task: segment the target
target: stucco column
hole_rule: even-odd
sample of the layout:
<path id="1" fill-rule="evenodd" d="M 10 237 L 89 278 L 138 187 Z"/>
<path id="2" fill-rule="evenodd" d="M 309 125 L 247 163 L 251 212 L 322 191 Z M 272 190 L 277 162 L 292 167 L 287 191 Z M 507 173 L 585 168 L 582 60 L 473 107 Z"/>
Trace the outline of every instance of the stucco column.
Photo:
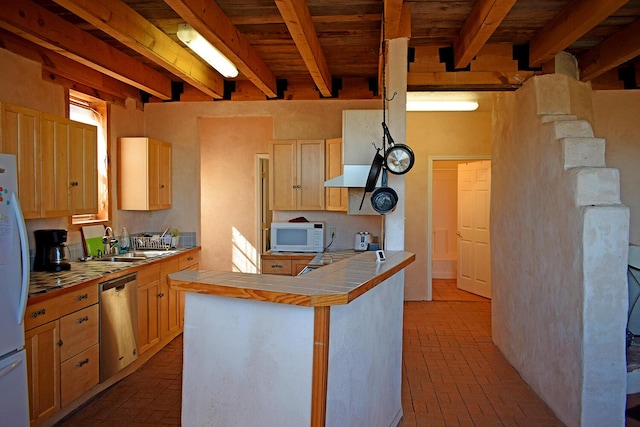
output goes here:
<path id="1" fill-rule="evenodd" d="M 386 77 L 387 83 L 387 124 L 391 135 L 396 143 L 404 143 L 406 139 L 406 99 L 407 77 L 407 60 L 408 38 L 399 38 L 388 41 Z M 388 185 L 397 192 L 399 200 L 395 210 L 385 216 L 386 250 L 404 250 L 404 234 L 406 194 L 405 187 L 405 175 L 394 175 L 389 173 Z"/>

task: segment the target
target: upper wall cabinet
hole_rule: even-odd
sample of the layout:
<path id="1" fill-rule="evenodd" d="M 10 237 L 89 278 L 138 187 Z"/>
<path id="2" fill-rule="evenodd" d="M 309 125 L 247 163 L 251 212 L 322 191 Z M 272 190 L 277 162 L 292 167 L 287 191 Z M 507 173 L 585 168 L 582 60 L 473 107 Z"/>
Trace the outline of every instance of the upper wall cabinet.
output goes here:
<path id="1" fill-rule="evenodd" d="M 70 121 L 69 141 L 70 155 L 69 153 L 70 198 L 70 202 L 72 214 L 89 214 L 98 212 L 98 191 L 97 146 L 97 128 L 93 126 L 77 122 Z"/>
<path id="2" fill-rule="evenodd" d="M 0 135 L 0 152 L 7 154 L 13 154 L 17 156 L 18 179 L 18 195 L 25 219 L 40 218 L 41 214 L 41 174 L 40 161 L 41 157 L 40 146 L 40 112 L 8 104 L 2 103 L 0 110 L 2 117 L 2 127 Z"/>
<path id="3" fill-rule="evenodd" d="M 145 137 L 127 137 L 118 139 L 118 208 L 122 210 L 158 210 L 171 208 L 172 198 L 172 144 Z"/>
<path id="4" fill-rule="evenodd" d="M 325 179 L 328 180 L 343 174 L 343 149 L 342 138 L 335 138 L 331 139 L 327 139 L 325 145 Z M 348 209 L 348 189 L 343 187 L 326 187 L 325 192 L 326 211 L 342 211 L 346 212 Z"/>
<path id="5" fill-rule="evenodd" d="M 26 219 L 60 217 L 76 214 L 90 214 L 98 212 L 97 191 L 97 131 L 96 127 L 49 114 L 3 103 L 0 109 L 2 128 L 0 135 L 0 152 L 17 155 L 19 198 Z"/>
<path id="6" fill-rule="evenodd" d="M 324 210 L 325 144 L 324 140 L 274 140 L 269 142 L 269 147 L 271 178 L 269 185 L 269 194 L 270 210 Z"/>

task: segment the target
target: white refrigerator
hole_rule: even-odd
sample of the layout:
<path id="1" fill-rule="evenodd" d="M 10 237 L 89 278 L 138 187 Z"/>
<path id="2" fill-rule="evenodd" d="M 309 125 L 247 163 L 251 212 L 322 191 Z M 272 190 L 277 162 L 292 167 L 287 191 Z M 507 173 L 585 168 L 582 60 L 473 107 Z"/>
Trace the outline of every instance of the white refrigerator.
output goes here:
<path id="1" fill-rule="evenodd" d="M 26 357 L 23 320 L 28 296 L 30 264 L 28 242 L 25 224 L 17 196 L 17 170 L 15 155 L 0 154 L 0 424 L 15 427 L 29 426 L 29 409 L 27 382 L 27 362 Z"/>

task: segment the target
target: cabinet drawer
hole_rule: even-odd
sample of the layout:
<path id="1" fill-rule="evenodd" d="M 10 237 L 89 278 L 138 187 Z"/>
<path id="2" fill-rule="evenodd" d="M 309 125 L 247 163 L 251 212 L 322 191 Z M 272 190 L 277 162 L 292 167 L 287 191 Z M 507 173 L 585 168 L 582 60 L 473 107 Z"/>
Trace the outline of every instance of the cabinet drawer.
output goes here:
<path id="1" fill-rule="evenodd" d="M 190 267 L 199 263 L 199 255 L 200 255 L 199 251 L 193 251 L 185 254 L 179 255 L 179 269 L 182 270 L 188 269 Z"/>
<path id="2" fill-rule="evenodd" d="M 99 331 L 99 307 L 97 303 L 92 306 L 70 314 L 61 318 L 60 323 L 61 355 L 60 359 L 64 361 L 73 356 L 98 343 Z"/>
<path id="3" fill-rule="evenodd" d="M 99 346 L 97 344 L 61 364 L 61 403 L 63 408 L 94 386 L 98 384 L 99 378 Z"/>
<path id="4" fill-rule="evenodd" d="M 73 290 L 56 298 L 60 307 L 60 311 L 59 315 L 62 316 L 76 311 L 97 303 L 98 301 L 98 281 L 96 280 L 73 288 Z"/>
<path id="5" fill-rule="evenodd" d="M 292 269 L 292 260 L 285 260 L 263 259 L 262 262 L 261 274 L 272 274 L 287 275 L 291 275 Z"/>
<path id="6" fill-rule="evenodd" d="M 25 314 L 24 323 L 26 331 L 45 324 L 51 321 L 56 320 L 60 317 L 60 308 L 57 297 L 27 306 Z"/>
<path id="7" fill-rule="evenodd" d="M 160 265 L 161 264 L 157 263 L 146 267 L 142 267 L 137 273 L 137 282 L 139 286 L 155 281 L 160 279 Z"/>

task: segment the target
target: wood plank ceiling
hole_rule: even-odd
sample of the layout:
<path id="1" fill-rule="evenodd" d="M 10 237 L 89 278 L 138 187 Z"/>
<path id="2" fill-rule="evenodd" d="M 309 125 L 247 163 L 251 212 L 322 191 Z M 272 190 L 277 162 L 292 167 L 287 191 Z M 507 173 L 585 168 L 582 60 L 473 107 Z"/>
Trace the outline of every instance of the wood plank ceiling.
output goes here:
<path id="1" fill-rule="evenodd" d="M 554 56 L 564 51 L 576 58 L 581 79 L 600 89 L 638 89 L 640 85 L 640 0 L 383 0 L 193 0 L 0 0 L 0 46 L 43 64 L 43 77 L 77 90 L 115 102 L 134 96 L 145 101 L 305 99 L 363 99 L 379 97 L 380 43 L 384 27 L 386 38 L 409 37 L 408 90 L 514 90 L 531 76 L 554 71 Z M 224 78 L 192 53 L 176 36 L 179 24 L 188 23 L 235 63 L 241 74 L 236 78 Z"/>

